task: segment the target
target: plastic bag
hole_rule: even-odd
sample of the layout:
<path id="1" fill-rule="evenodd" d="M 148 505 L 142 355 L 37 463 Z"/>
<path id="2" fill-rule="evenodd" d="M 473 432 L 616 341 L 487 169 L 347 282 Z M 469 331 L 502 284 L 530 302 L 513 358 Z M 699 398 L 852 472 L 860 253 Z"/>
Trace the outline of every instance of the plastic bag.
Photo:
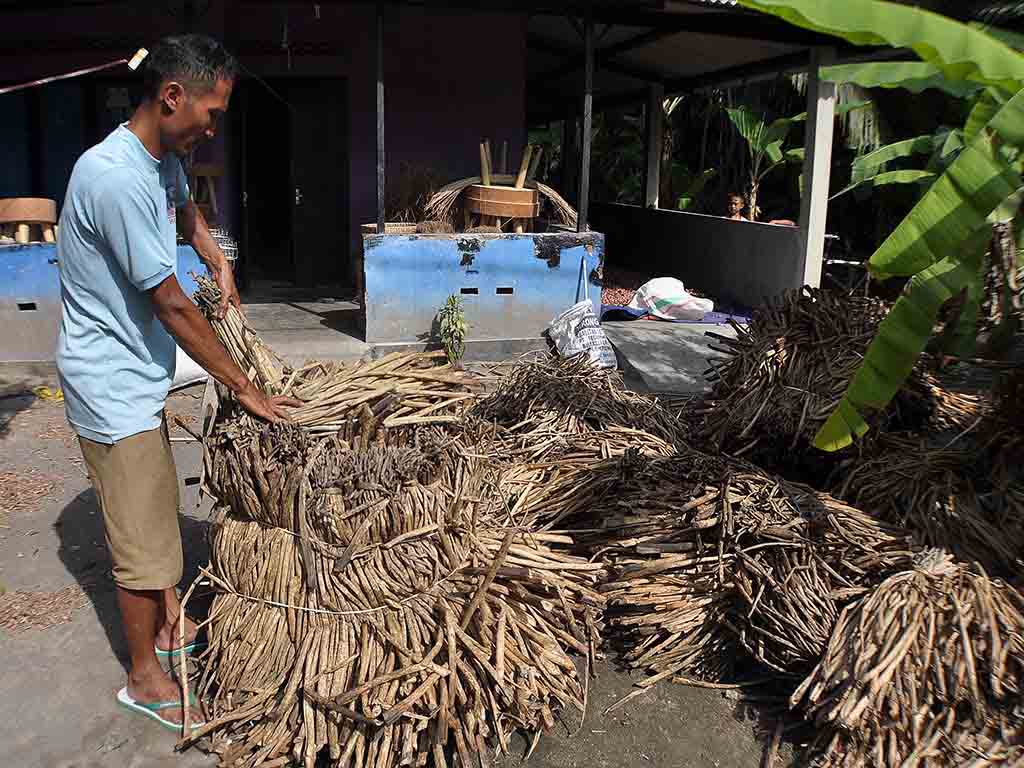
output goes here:
<path id="1" fill-rule="evenodd" d="M 548 329 L 548 333 L 561 357 L 570 357 L 586 352 L 591 361 L 600 368 L 617 368 L 617 362 L 614 349 L 600 325 L 590 300 L 583 300 L 561 314 L 552 321 Z"/>
<path id="2" fill-rule="evenodd" d="M 644 310 L 649 314 L 662 319 L 672 321 L 701 321 L 705 314 L 714 310 L 714 304 L 711 300 L 696 297 L 687 292 L 682 282 L 674 278 L 663 277 L 650 280 L 638 289 L 629 305 L 633 309 Z"/>
<path id="3" fill-rule="evenodd" d="M 207 380 L 209 375 L 206 370 L 193 360 L 180 348 L 180 347 L 176 347 L 176 367 L 170 390 L 174 390 Z"/>

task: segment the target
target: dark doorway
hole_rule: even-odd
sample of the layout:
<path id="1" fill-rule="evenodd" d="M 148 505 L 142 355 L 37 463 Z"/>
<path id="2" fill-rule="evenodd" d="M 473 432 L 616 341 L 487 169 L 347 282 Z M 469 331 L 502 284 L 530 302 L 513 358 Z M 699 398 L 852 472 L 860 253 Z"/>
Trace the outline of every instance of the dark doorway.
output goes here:
<path id="1" fill-rule="evenodd" d="M 241 169 L 242 219 L 241 246 L 248 288 L 255 293 L 271 293 L 275 298 L 342 297 L 351 293 L 349 260 L 348 205 L 348 130 L 345 80 L 320 78 L 275 78 L 264 82 L 249 79 L 240 84 L 242 111 L 242 136 Z"/>

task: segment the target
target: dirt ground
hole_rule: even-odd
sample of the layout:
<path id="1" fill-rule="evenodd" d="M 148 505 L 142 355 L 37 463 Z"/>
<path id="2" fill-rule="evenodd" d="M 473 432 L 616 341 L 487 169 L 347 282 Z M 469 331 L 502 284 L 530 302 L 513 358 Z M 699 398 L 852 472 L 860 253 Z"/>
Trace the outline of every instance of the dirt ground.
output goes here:
<path id="1" fill-rule="evenodd" d="M 0 738 L 8 765 L 79 768 L 211 766 L 214 759 L 193 750 L 181 756 L 172 752 L 176 736 L 141 717 L 118 708 L 114 696 L 124 682 L 125 647 L 119 624 L 101 519 L 73 434 L 64 419 L 63 405 L 26 396 L 0 398 L 0 602 L 0 655 L 5 662 L 0 670 Z M 730 692 L 663 685 L 606 715 L 603 711 L 631 690 L 632 678 L 604 663 L 589 688 L 589 708 L 582 723 L 577 713 L 567 713 L 552 735 L 541 740 L 529 763 L 537 768 L 598 768 L 617 766 L 752 768 L 761 760 L 763 730 L 755 715 Z M 182 502 L 180 522 L 186 548 L 186 586 L 207 558 L 205 527 L 210 503 L 198 504 L 199 445 L 185 440 L 174 442 Z M 196 387 L 171 395 L 168 410 L 196 424 L 203 389 Z M 517 738 L 511 754 L 496 761 L 503 768 L 521 765 L 530 744 Z M 171 436 L 184 439 L 186 433 L 175 425 Z"/>

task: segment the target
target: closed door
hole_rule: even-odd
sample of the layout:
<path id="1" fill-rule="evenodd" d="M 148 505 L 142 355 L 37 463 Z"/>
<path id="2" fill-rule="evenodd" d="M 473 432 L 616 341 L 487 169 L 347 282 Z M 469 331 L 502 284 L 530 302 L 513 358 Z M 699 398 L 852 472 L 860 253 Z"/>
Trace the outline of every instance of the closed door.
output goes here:
<path id="1" fill-rule="evenodd" d="M 347 182 L 348 178 L 347 147 L 347 106 L 345 82 L 337 79 L 289 80 L 287 91 L 291 109 L 292 232 L 292 251 L 296 283 L 303 288 L 349 290 L 350 260 Z"/>

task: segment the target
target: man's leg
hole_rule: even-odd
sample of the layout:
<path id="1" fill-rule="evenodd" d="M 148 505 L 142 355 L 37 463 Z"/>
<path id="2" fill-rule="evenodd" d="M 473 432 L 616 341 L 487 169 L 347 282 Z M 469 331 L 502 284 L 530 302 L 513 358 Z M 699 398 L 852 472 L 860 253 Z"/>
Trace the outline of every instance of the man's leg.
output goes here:
<path id="1" fill-rule="evenodd" d="M 129 671 L 127 689 L 130 696 L 139 703 L 149 703 L 180 700 L 182 693 L 181 687 L 169 677 L 160 664 L 154 650 L 157 623 L 163 611 L 163 592 L 156 590 L 131 590 L 118 586 L 117 592 L 123 627 L 128 644 L 131 667 Z M 160 716 L 173 722 L 182 722 L 182 709 L 170 707 L 159 712 Z M 201 722 L 203 718 L 202 712 L 193 707 L 190 711 L 190 722 Z"/>
<path id="2" fill-rule="evenodd" d="M 176 589 L 172 587 L 161 591 L 160 596 L 160 612 L 156 625 L 156 647 L 164 651 L 171 651 L 180 647 L 180 637 L 178 629 L 181 605 Z M 184 637 L 186 646 L 193 641 L 197 635 L 196 625 L 186 616 Z"/>
<path id="3" fill-rule="evenodd" d="M 182 689 L 162 668 L 154 652 L 157 635 L 168 614 L 165 596 L 181 578 L 183 563 L 181 540 L 177 519 L 178 507 L 178 484 L 169 442 L 164 428 L 133 435 L 111 444 L 99 444 L 80 437 L 83 454 L 103 512 L 106 538 L 111 555 L 122 621 L 131 659 L 127 689 L 134 700 L 145 704 L 181 700 Z M 162 718 L 175 722 L 183 720 L 181 707 L 169 707 L 158 712 Z M 202 722 L 202 713 L 196 709 L 189 714 L 192 722 Z M 179 608 L 175 594 L 173 608 Z"/>

